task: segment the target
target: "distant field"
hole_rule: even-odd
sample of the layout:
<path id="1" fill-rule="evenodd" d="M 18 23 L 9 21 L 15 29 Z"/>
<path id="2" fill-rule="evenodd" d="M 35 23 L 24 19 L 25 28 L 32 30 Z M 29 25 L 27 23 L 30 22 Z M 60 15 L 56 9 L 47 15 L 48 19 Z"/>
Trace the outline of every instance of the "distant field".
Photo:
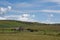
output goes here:
<path id="1" fill-rule="evenodd" d="M 16 21 L 12 20 L 0 20 L 0 28 L 13 28 L 23 26 L 21 27 L 33 29 L 44 30 L 51 30 L 60 31 L 60 24 L 46 24 L 34 22 L 33 23 L 29 22 Z"/>
<path id="2" fill-rule="evenodd" d="M 24 22 L 11 20 L 0 20 L 0 40 L 60 40 L 60 24 L 46 24 L 34 22 L 33 23 L 29 22 Z M 16 28 L 17 27 L 23 27 L 24 29 L 24 31 L 18 31 L 16 30 L 14 31 L 10 30 Z M 27 30 L 28 28 L 29 30 L 30 31 Z M 36 30 L 37 30 L 37 31 L 36 32 Z"/>

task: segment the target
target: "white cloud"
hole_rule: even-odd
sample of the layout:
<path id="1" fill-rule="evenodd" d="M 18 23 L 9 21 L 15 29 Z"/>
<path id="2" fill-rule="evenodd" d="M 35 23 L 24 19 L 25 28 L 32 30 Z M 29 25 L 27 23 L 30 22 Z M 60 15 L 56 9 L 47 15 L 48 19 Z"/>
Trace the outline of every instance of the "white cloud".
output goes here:
<path id="1" fill-rule="evenodd" d="M 53 14 L 49 14 L 48 13 L 47 18 L 45 22 L 45 23 L 49 24 L 48 23 L 52 24 L 52 22 L 53 24 L 52 19 L 54 16 Z"/>
<path id="2" fill-rule="evenodd" d="M 60 10 L 41 10 L 41 12 L 46 12 L 51 13 L 49 12 L 56 13 L 60 13 Z"/>
<path id="3" fill-rule="evenodd" d="M 31 15 L 27 14 L 23 14 L 22 17 L 29 17 Z"/>
<path id="4" fill-rule="evenodd" d="M 45 1 L 54 2 L 60 4 L 60 0 L 47 0 Z"/>
<path id="5" fill-rule="evenodd" d="M 36 15 L 32 15 L 33 19 L 35 16 Z"/>
<path id="6" fill-rule="evenodd" d="M 1 6 L 0 10 L 0 14 L 2 14 L 6 12 L 8 10 L 6 8 L 2 8 Z"/>
<path id="7" fill-rule="evenodd" d="M 22 3 L 20 3 L 14 4 L 18 7 L 30 7 L 34 5 L 24 2 Z"/>
<path id="8" fill-rule="evenodd" d="M 2 17 L 0 17 L 0 20 L 6 20 L 6 18 Z"/>
<path id="9" fill-rule="evenodd" d="M 55 3 L 60 4 L 60 0 L 38 0 L 38 3 L 39 2 L 46 3 L 47 2 L 51 2 Z M 37 0 L 36 0 L 36 1 L 37 1 Z"/>
<path id="10" fill-rule="evenodd" d="M 34 14 L 37 13 L 42 13 L 40 12 L 45 13 L 55 13 L 59 14 L 60 12 L 60 10 L 48 10 L 42 9 L 44 10 L 11 10 L 11 12 L 16 12 L 16 14 L 23 13 L 24 15 L 22 16 L 29 16 L 25 13 L 31 14 L 30 13 Z M 35 17 L 35 15 L 31 15 L 34 17 Z"/>
<path id="11" fill-rule="evenodd" d="M 4 12 L 8 9 L 5 8 L 1 8 L 1 11 Z"/>
<path id="12" fill-rule="evenodd" d="M 33 17 L 33 15 L 28 14 L 24 14 L 20 16 L 18 20 L 24 21 L 33 22 L 34 22 L 34 19 L 30 17 Z"/>
<path id="13" fill-rule="evenodd" d="M 11 6 L 8 6 L 8 8 L 0 7 L 0 15 L 5 13 L 9 11 L 10 9 L 11 11 Z"/>
<path id="14" fill-rule="evenodd" d="M 10 6 L 8 6 L 8 9 L 11 10 L 13 8 Z"/>
<path id="15" fill-rule="evenodd" d="M 48 14 L 47 17 L 54 17 L 54 15 L 52 14 Z"/>
<path id="16" fill-rule="evenodd" d="M 55 15 L 51 14 L 49 15 L 52 17 Z"/>
<path id="17" fill-rule="evenodd" d="M 15 15 L 5 16 L 6 20 L 15 20 L 24 21 L 31 22 L 35 22 L 34 18 L 33 20 L 33 15 L 32 15 L 25 13 L 26 14 L 19 15 Z"/>

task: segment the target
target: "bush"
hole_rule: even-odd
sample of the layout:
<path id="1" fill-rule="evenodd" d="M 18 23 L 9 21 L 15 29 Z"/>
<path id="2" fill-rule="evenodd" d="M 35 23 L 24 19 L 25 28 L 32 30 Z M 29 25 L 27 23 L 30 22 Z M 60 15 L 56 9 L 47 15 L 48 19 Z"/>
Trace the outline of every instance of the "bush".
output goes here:
<path id="1" fill-rule="evenodd" d="M 34 29 L 28 29 L 30 28 L 26 29 L 27 31 L 32 32 L 38 32 L 38 30 Z"/>

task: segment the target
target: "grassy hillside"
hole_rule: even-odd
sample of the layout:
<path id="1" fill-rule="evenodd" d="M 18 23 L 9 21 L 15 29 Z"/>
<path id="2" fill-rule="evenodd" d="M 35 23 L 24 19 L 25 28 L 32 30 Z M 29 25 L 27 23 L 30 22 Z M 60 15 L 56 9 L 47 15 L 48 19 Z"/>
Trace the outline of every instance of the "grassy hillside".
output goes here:
<path id="1" fill-rule="evenodd" d="M 21 26 L 25 28 L 35 29 L 42 30 L 59 30 L 60 32 L 60 24 L 46 24 L 34 22 L 33 23 L 31 22 L 24 22 L 20 21 L 8 20 L 0 20 L 0 28 L 7 28 L 20 27 Z"/>
<path id="2" fill-rule="evenodd" d="M 20 21 L 8 20 L 0 20 L 0 40 L 60 40 L 60 24 L 46 24 L 34 22 L 24 22 Z M 24 29 L 24 31 L 15 31 L 17 30 L 14 31 L 9 28 L 15 28 L 16 27 L 23 27 Z M 25 29 L 30 29 L 30 31 L 25 31 Z M 31 32 L 31 30 L 36 30 L 33 32 Z M 9 29 L 4 29 L 4 28 L 8 28 Z M 37 30 L 39 31 L 36 31 Z"/>

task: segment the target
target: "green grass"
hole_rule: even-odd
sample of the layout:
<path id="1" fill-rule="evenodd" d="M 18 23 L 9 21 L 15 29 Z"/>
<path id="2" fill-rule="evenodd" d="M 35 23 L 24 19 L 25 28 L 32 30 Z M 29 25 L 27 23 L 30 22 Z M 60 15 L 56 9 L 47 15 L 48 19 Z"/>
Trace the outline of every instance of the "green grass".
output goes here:
<path id="1" fill-rule="evenodd" d="M 27 28 L 40 30 L 51 30 L 60 31 L 60 24 L 45 24 L 33 22 L 34 23 L 28 22 L 24 22 L 11 20 L 0 20 L 0 28 L 9 28 L 20 27 L 21 26 L 27 29 Z"/>
<path id="2" fill-rule="evenodd" d="M 11 34 L 7 33 L 5 33 L 1 34 L 0 32 L 0 40 L 60 40 L 60 36 L 56 36 L 44 35 L 37 35 L 37 33 L 27 32 L 21 32 L 19 33 L 9 33 Z"/>
<path id="3" fill-rule="evenodd" d="M 60 24 L 45 24 L 39 23 L 33 22 L 35 23 L 28 22 L 24 22 L 11 20 L 0 20 L 0 40 L 60 40 Z M 17 31 L 12 31 L 10 28 L 20 27 L 21 26 L 25 29 L 26 29 L 38 30 L 38 32 L 34 32 L 24 31 L 21 32 Z M 5 29 L 4 30 L 4 28 L 5 28 Z"/>

